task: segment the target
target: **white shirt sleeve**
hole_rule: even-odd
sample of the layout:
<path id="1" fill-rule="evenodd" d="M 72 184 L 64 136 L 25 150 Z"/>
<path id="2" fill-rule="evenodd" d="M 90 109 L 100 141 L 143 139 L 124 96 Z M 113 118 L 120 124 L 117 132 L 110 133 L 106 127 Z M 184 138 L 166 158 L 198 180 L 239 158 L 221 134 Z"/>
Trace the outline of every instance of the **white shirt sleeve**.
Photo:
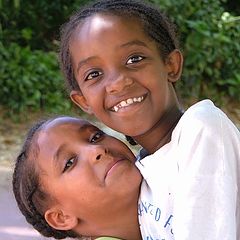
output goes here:
<path id="1" fill-rule="evenodd" d="M 237 228 L 236 209 L 239 209 L 237 200 L 238 182 L 239 174 L 236 167 L 240 164 L 239 159 L 240 143 L 238 131 L 221 111 L 211 105 L 209 111 L 197 112 L 193 118 L 192 114 L 187 121 L 186 120 L 180 129 L 178 144 L 178 160 L 179 175 L 176 179 L 176 185 L 173 208 L 174 218 L 173 222 L 174 236 L 175 240 L 237 240 L 236 235 Z"/>

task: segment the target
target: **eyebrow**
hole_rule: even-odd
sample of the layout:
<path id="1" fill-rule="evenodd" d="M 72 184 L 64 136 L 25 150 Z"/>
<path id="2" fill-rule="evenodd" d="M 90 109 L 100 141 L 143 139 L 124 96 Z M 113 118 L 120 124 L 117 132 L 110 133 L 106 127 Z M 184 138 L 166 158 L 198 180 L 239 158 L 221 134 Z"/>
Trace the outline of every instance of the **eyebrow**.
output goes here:
<path id="1" fill-rule="evenodd" d="M 135 46 L 133 45 L 142 46 L 148 48 L 148 46 L 143 42 L 139 40 L 133 40 L 128 42 L 121 44 L 123 45 L 120 45 L 121 48 L 126 47 Z"/>
<path id="2" fill-rule="evenodd" d="M 92 56 L 90 57 L 89 57 L 85 59 L 78 62 L 77 67 L 77 74 L 79 70 L 83 65 L 87 64 L 90 60 L 97 58 L 97 56 Z"/>
<path id="3" fill-rule="evenodd" d="M 53 157 L 53 161 L 55 166 L 62 171 L 62 169 L 60 169 L 60 163 L 59 159 L 61 154 L 64 153 L 67 146 L 67 144 L 64 144 L 60 145 L 60 146 L 54 154 Z"/>

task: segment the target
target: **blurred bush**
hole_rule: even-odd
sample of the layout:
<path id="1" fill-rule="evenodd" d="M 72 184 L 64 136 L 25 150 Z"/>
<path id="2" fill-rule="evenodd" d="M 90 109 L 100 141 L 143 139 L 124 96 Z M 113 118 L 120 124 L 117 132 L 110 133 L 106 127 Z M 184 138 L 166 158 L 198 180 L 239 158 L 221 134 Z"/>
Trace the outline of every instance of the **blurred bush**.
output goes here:
<path id="1" fill-rule="evenodd" d="M 210 0 L 177 0 L 155 0 L 154 2 L 160 5 L 177 25 L 181 36 L 181 43 L 184 55 L 184 67 L 182 81 L 180 85 L 181 94 L 185 97 L 203 98 L 208 97 L 219 102 L 227 96 L 228 97 L 240 100 L 240 40 L 240 16 L 233 16 L 240 10 L 240 1 L 237 8 L 236 1 L 234 4 L 236 12 L 226 12 L 225 8 L 231 9 L 232 5 L 232 1 Z"/>
<path id="2" fill-rule="evenodd" d="M 87 1 L 81 0 L 56 0 L 52 1 L 46 0 L 23 0 L 25 1 L 17 0 L 0 0 L 0 21 L 1 25 L 0 30 L 0 40 L 3 44 L 7 46 L 11 42 L 17 42 L 21 46 L 28 46 L 32 49 L 53 50 L 57 45 L 57 41 L 59 34 L 59 28 L 61 24 L 63 24 L 73 11 Z"/>
<path id="3" fill-rule="evenodd" d="M 57 61 L 56 60 L 56 53 L 52 52 L 44 52 L 40 50 L 32 50 L 28 47 L 21 47 L 15 43 L 11 43 L 6 49 L 1 42 L 0 45 L 0 78 L 1 82 L 0 99 L 0 103 L 4 106 L 8 108 L 8 113 L 11 115 L 28 110 L 35 110 L 44 109 L 49 110 L 54 109 L 54 111 L 60 111 L 63 109 L 70 108 L 70 101 L 64 101 L 66 97 L 64 89 L 64 82 L 60 73 Z"/>
<path id="4" fill-rule="evenodd" d="M 58 64 L 57 58 L 59 29 L 60 25 L 64 23 L 74 9 L 78 8 L 85 1 L 61 0 L 52 1 L 40 0 L 33 1 L 27 0 L 23 1 L 17 0 L 0 0 L 0 105 L 4 107 L 9 115 L 15 116 L 27 110 L 35 111 L 42 110 L 46 110 L 52 112 L 66 112 L 71 109 L 71 104 L 65 92 L 64 82 Z"/>

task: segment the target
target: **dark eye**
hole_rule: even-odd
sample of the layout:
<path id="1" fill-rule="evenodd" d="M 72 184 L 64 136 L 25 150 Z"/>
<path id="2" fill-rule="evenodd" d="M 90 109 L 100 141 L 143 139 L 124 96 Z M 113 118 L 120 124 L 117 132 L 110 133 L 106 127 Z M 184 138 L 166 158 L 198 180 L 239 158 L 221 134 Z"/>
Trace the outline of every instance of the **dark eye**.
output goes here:
<path id="1" fill-rule="evenodd" d="M 101 71 L 93 71 L 87 75 L 86 80 L 91 80 L 98 77 L 102 75 L 104 73 Z"/>
<path id="2" fill-rule="evenodd" d="M 131 56 L 127 61 L 127 64 L 132 64 L 137 63 L 143 60 L 145 58 L 139 55 L 133 55 L 135 56 Z"/>
<path id="3" fill-rule="evenodd" d="M 91 143 L 95 143 L 103 137 L 105 133 L 103 131 L 99 131 L 97 132 L 91 137 L 90 141 Z"/>
<path id="4" fill-rule="evenodd" d="M 73 157 L 69 159 L 68 159 L 66 163 L 65 164 L 63 171 L 63 173 L 68 170 L 68 169 L 72 167 L 73 164 L 75 164 L 76 158 L 77 157 Z"/>

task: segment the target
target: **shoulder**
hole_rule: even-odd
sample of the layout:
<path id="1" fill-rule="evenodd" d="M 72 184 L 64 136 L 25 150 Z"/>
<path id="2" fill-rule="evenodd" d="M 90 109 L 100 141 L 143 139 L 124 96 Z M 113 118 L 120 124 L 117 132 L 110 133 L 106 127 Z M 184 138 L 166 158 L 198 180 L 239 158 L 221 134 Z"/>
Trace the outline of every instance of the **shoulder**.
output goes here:
<path id="1" fill-rule="evenodd" d="M 233 173 L 235 168 L 236 162 L 239 162 L 240 158 L 239 152 L 240 144 L 240 133 L 236 127 L 221 109 L 217 107 L 209 100 L 204 100 L 193 105 L 184 113 L 174 131 L 175 147 L 176 145 L 179 168 L 184 170 L 189 169 L 190 175 L 194 172 L 193 169 L 199 173 L 205 174 L 206 173 L 214 173 L 219 170 L 221 173 L 227 171 Z"/>
<path id="2" fill-rule="evenodd" d="M 209 100 L 203 100 L 193 105 L 188 109 L 186 111 L 183 115 L 179 122 L 179 127 L 184 129 L 188 129 L 188 131 L 201 130 L 215 131 L 219 130 L 224 131 L 223 127 L 224 125 L 228 125 L 234 128 L 234 125 L 224 112 L 219 108 L 215 106 L 213 102 Z"/>
<path id="3" fill-rule="evenodd" d="M 209 121 L 214 121 L 218 119 L 220 115 L 219 115 L 222 111 L 217 107 L 214 105 L 212 101 L 208 100 L 203 100 L 199 102 L 198 102 L 190 107 L 186 111 L 183 115 L 183 118 L 181 119 L 189 120 L 204 121 L 204 123 L 207 123 Z"/>
<path id="4" fill-rule="evenodd" d="M 188 148 L 194 147 L 195 149 L 199 149 L 200 144 L 206 148 L 211 148 L 219 146 L 228 145 L 233 142 L 237 143 L 239 146 L 240 138 L 240 133 L 236 127 L 226 115 L 222 110 L 217 107 L 209 100 L 203 100 L 191 106 L 182 116 L 173 132 L 172 138 L 177 145 Z"/>

